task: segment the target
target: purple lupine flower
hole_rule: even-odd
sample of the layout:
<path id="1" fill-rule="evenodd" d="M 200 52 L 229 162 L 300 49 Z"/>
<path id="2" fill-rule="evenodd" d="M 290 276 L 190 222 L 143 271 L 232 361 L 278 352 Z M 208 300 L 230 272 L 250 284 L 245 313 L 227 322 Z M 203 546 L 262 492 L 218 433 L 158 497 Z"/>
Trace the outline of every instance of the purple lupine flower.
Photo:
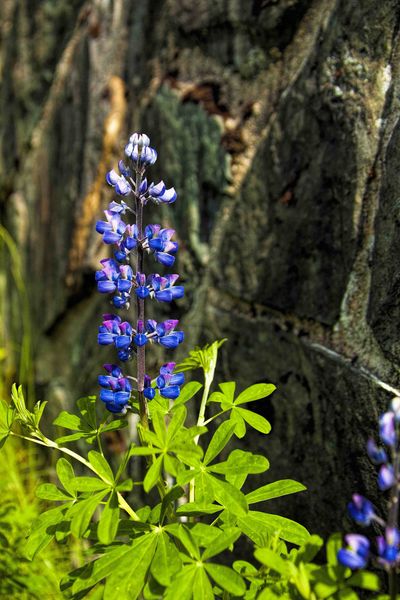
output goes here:
<path id="1" fill-rule="evenodd" d="M 110 314 L 105 314 L 103 317 L 103 322 L 101 326 L 99 326 L 98 343 L 101 345 L 107 345 L 114 344 L 117 349 L 120 360 L 125 361 L 131 357 L 132 351 L 131 347 L 133 330 L 129 322 L 122 322 L 120 317 Z"/>
<path id="2" fill-rule="evenodd" d="M 146 167 L 157 160 L 157 151 L 150 146 L 149 136 L 134 132 L 125 148 L 125 153 L 132 161 L 128 167 L 120 160 L 118 165 L 119 173 L 113 169 L 107 174 L 106 179 L 119 196 L 124 197 L 134 193 L 137 201 L 133 210 L 122 198 L 119 202 L 112 201 L 105 212 L 106 220 L 97 222 L 96 230 L 103 235 L 104 243 L 114 245 L 114 259 L 108 258 L 101 261 L 102 269 L 96 272 L 97 285 L 100 292 L 114 294 L 113 303 L 116 308 L 128 308 L 132 286 L 137 298 L 137 315 L 144 315 L 144 299 L 150 297 L 162 302 L 168 302 L 181 298 L 184 294 L 184 286 L 176 285 L 178 274 L 162 276 L 157 273 L 146 276 L 138 271 L 135 276 L 128 262 L 132 250 L 136 250 L 136 269 L 143 264 L 144 252 L 153 253 L 156 260 L 169 268 L 174 262 L 179 243 L 172 241 L 174 230 L 156 225 L 148 225 L 143 232 L 143 208 L 150 199 L 157 204 L 172 204 L 178 195 L 173 187 L 167 188 L 163 181 L 149 185 L 145 176 Z M 138 318 L 135 328 L 128 322 L 112 314 L 105 314 L 99 328 L 98 341 L 100 345 L 114 345 L 118 352 L 119 360 L 126 361 L 136 352 L 138 364 L 137 385 L 141 419 L 146 422 L 146 410 L 144 398 L 153 399 L 156 389 L 149 376 L 145 374 L 145 355 L 143 346 L 149 343 L 156 343 L 168 348 L 175 348 L 184 340 L 184 332 L 175 330 L 179 322 L 172 319 L 159 323 L 151 319 Z M 117 366 L 111 364 L 107 374 L 99 379 L 102 389 L 101 398 L 112 413 L 123 408 L 131 391 L 130 383 Z M 173 374 L 174 362 L 162 366 L 157 380 L 161 395 L 167 398 L 177 398 L 184 379 L 183 374 Z M 136 215 L 136 223 L 131 225 L 124 222 L 121 217 L 128 211 Z"/>
<path id="3" fill-rule="evenodd" d="M 399 551 L 400 539 L 400 533 L 398 529 L 393 527 L 386 527 L 384 536 L 380 536 L 377 538 L 378 562 L 385 567 L 389 567 L 400 563 L 400 555 Z"/>
<path id="4" fill-rule="evenodd" d="M 180 298 L 184 296 L 184 287 L 174 285 L 179 277 L 177 274 L 171 274 L 164 276 L 157 274 L 148 275 L 147 279 L 144 274 L 136 273 L 136 279 L 137 287 L 135 291 L 136 295 L 140 298 L 152 297 L 162 302 L 169 302 Z"/>
<path id="5" fill-rule="evenodd" d="M 175 232 L 173 229 L 161 229 L 160 225 L 148 225 L 145 229 L 145 233 L 146 239 L 143 247 L 154 254 L 156 260 L 162 264 L 169 267 L 173 265 L 175 260 L 174 254 L 177 252 L 179 246 L 178 243 L 171 240 Z"/>
<path id="6" fill-rule="evenodd" d="M 179 322 L 178 320 L 167 320 L 161 323 L 158 323 L 152 319 L 146 321 L 146 328 L 148 335 L 152 342 L 158 343 L 167 348 L 176 348 L 184 339 L 184 333 L 181 331 L 175 331 L 175 328 Z"/>
<path id="7" fill-rule="evenodd" d="M 381 491 L 384 491 L 389 489 L 394 485 L 395 481 L 395 476 L 393 466 L 390 464 L 383 464 L 380 468 L 378 475 L 378 486 Z"/>
<path id="8" fill-rule="evenodd" d="M 184 374 L 180 373 L 174 374 L 173 372 L 177 363 L 170 362 L 163 365 L 160 369 L 160 373 L 156 381 L 157 388 L 158 388 L 162 397 L 169 399 L 175 399 L 179 396 L 180 392 L 180 387 L 184 382 Z"/>
<path id="9" fill-rule="evenodd" d="M 151 400 L 155 397 L 156 391 L 154 387 L 152 387 L 152 382 L 150 377 L 146 374 L 144 378 L 144 388 L 143 392 L 145 397 L 149 400 Z"/>
<path id="10" fill-rule="evenodd" d="M 150 295 L 150 291 L 149 287 L 146 283 L 146 277 L 145 275 L 138 272 L 136 275 L 136 282 L 137 286 L 135 290 L 136 295 L 140 298 L 144 299 Z"/>
<path id="11" fill-rule="evenodd" d="M 118 295 L 114 296 L 113 302 L 116 308 L 129 308 L 130 293 L 132 286 L 133 271 L 129 265 L 120 265 L 112 259 L 104 259 L 100 261 L 104 269 L 97 271 L 95 275 L 99 292 L 104 293 L 109 293 L 118 292 Z"/>
<path id="12" fill-rule="evenodd" d="M 350 534 L 345 536 L 347 547 L 339 550 L 337 556 L 339 562 L 344 566 L 353 569 L 357 569 L 364 568 L 368 562 L 369 554 L 370 542 L 365 536 L 356 534 Z"/>
<path id="13" fill-rule="evenodd" d="M 159 204 L 171 204 L 175 202 L 177 197 L 176 190 L 172 187 L 167 190 L 163 181 L 161 181 L 157 184 L 150 184 L 148 191 L 148 196 L 154 203 Z"/>
<path id="14" fill-rule="evenodd" d="M 114 253 L 116 260 L 120 262 L 124 262 L 132 250 L 137 248 L 138 242 L 138 230 L 136 224 L 132 225 L 128 225 L 126 226 L 123 239 L 117 244 L 117 249 Z"/>
<path id="15" fill-rule="evenodd" d="M 124 175 L 118 175 L 115 170 L 111 170 L 111 171 L 107 173 L 106 178 L 107 183 L 113 187 L 118 195 L 122 196 L 126 196 L 132 193 L 134 191 Z M 124 172 L 127 172 L 124 167 L 122 162 Z"/>
<path id="16" fill-rule="evenodd" d="M 139 347 L 144 346 L 148 341 L 148 337 L 146 334 L 144 327 L 144 322 L 140 320 L 137 323 L 137 327 L 135 335 L 133 339 L 134 343 Z"/>
<path id="17" fill-rule="evenodd" d="M 140 145 L 129 142 L 125 148 L 125 154 L 134 162 L 138 163 L 138 165 L 151 165 L 155 163 L 157 159 L 157 153 L 155 149 L 145 145 L 140 146 Z"/>
<path id="18" fill-rule="evenodd" d="M 352 502 L 348 503 L 348 510 L 349 514 L 354 521 L 359 524 L 364 525 L 369 525 L 371 521 L 376 517 L 375 513 L 374 508 L 371 502 L 362 496 L 358 494 L 353 494 L 352 498 Z"/>
<path id="19" fill-rule="evenodd" d="M 104 364 L 104 368 L 109 375 L 100 375 L 98 378 L 99 385 L 103 388 L 100 393 L 100 399 L 105 403 L 106 407 L 110 412 L 117 413 L 125 413 L 131 396 L 131 385 L 128 379 L 124 377 L 122 371 L 117 365 L 109 364 Z"/>
<path id="20" fill-rule="evenodd" d="M 396 445 L 397 438 L 396 434 L 395 423 L 395 414 L 390 411 L 383 414 L 379 419 L 379 432 L 382 442 L 392 447 Z"/>
<path id="21" fill-rule="evenodd" d="M 104 211 L 107 221 L 97 221 L 96 226 L 96 231 L 101 234 L 103 234 L 103 242 L 107 244 L 117 244 L 121 242 L 123 238 L 123 235 L 126 229 L 126 225 L 121 219 L 120 214 L 109 210 Z"/>
<path id="22" fill-rule="evenodd" d="M 137 145 L 141 147 L 144 146 L 146 147 L 150 145 L 150 138 L 145 134 L 141 134 L 135 133 L 130 136 L 129 141 L 131 143 L 134 145 Z"/>
<path id="23" fill-rule="evenodd" d="M 384 449 L 377 446 L 374 440 L 370 438 L 367 443 L 367 453 L 370 459 L 374 464 L 378 465 L 387 462 L 387 455 Z"/>

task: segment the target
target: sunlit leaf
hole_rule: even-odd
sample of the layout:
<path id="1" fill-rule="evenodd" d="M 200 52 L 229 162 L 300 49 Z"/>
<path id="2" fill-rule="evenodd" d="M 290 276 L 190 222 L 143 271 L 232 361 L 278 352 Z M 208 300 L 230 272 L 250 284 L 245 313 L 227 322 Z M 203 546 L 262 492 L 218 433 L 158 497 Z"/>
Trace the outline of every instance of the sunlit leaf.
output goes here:
<path id="1" fill-rule="evenodd" d="M 259 383 L 261 384 L 256 384 L 249 387 L 239 394 L 239 396 L 235 399 L 234 404 L 237 405 L 246 403 L 258 400 L 266 397 L 270 395 L 276 388 L 274 384 L 269 384 Z"/>

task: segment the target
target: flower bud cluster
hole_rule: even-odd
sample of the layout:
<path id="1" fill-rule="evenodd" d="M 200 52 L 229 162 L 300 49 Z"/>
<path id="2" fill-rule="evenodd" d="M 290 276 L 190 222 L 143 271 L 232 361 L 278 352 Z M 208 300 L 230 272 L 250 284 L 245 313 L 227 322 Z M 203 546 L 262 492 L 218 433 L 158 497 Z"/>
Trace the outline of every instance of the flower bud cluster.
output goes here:
<path id="1" fill-rule="evenodd" d="M 396 397 L 392 401 L 390 409 L 379 417 L 379 434 L 380 440 L 386 447 L 378 446 L 373 439 L 368 440 L 367 451 L 370 460 L 379 467 L 377 482 L 379 489 L 383 492 L 389 492 L 389 507 L 387 520 L 380 518 L 371 502 L 359 494 L 354 494 L 351 501 L 348 505 L 348 513 L 357 524 L 367 526 L 374 522 L 383 529 L 382 535 L 378 536 L 372 550 L 370 541 L 365 535 L 353 534 L 345 536 L 346 547 L 339 550 L 338 559 L 341 564 L 352 569 L 364 568 L 371 559 L 376 564 L 388 570 L 395 569 L 400 563 L 400 531 L 398 525 L 398 511 L 400 480 L 399 426 L 400 420 L 400 398 Z"/>
<path id="2" fill-rule="evenodd" d="M 167 363 L 161 367 L 159 374 L 154 383 L 144 370 L 144 347 L 148 344 L 159 344 L 168 349 L 176 348 L 184 339 L 184 333 L 176 329 L 178 321 L 172 319 L 159 323 L 152 319 L 144 319 L 144 301 L 154 299 L 160 302 L 171 302 L 184 297 L 184 286 L 175 284 L 180 275 L 152 273 L 146 275 L 143 271 L 143 255 L 152 255 L 157 262 L 167 267 L 174 265 L 178 243 L 172 239 L 176 231 L 157 224 L 148 224 L 143 228 L 143 209 L 149 201 L 169 205 L 175 202 L 177 195 L 174 188 L 166 188 L 164 181 L 148 183 L 145 173 L 147 167 L 154 164 L 157 158 L 157 151 L 150 146 L 150 138 L 145 134 L 133 133 L 124 151 L 130 161 L 127 166 L 121 159 L 118 165 L 119 173 L 113 169 L 107 173 L 106 180 L 120 198 L 119 201 L 112 201 L 104 212 L 105 220 L 96 221 L 96 231 L 101 234 L 104 244 L 113 247 L 114 258 L 106 258 L 100 261 L 101 265 L 95 276 L 99 293 L 112 295 L 112 303 L 115 309 L 129 309 L 134 297 L 136 304 L 136 316 L 133 323 L 114 314 L 104 314 L 98 333 L 98 344 L 103 345 L 113 345 L 116 349 L 119 360 L 126 362 L 136 355 L 138 375 L 136 379 L 138 394 L 150 401 L 158 391 L 164 398 L 174 399 L 178 397 L 185 376 L 174 373 L 175 363 Z M 132 385 L 117 365 L 106 364 L 107 375 L 99 375 L 100 398 L 110 412 L 125 413 L 129 405 L 132 389 Z"/>

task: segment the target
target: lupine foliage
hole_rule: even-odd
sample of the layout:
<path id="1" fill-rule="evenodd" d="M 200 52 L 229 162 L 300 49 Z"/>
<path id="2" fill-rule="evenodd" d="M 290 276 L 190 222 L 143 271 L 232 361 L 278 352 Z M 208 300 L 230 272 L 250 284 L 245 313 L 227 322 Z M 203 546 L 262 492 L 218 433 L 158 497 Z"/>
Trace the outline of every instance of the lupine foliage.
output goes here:
<path id="1" fill-rule="evenodd" d="M 245 436 L 248 428 L 267 435 L 272 427 L 251 403 L 266 399 L 276 388 L 271 384 L 255 384 L 238 393 L 234 382 L 214 383 L 218 352 L 225 339 L 192 351 L 182 363 L 165 362 L 154 379 L 146 373 L 145 349 L 156 342 L 169 351 L 182 342 L 184 335 L 173 318 L 160 323 L 144 315 L 149 301 L 172 302 L 182 297 L 184 290 L 177 282 L 178 274 L 145 274 L 144 256 L 148 255 L 166 268 L 173 266 L 178 246 L 172 229 L 143 224 L 143 210 L 148 202 L 170 205 L 178 198 L 173 187 L 167 189 L 163 181 L 149 184 L 144 172 L 158 157 L 145 134 L 133 134 L 124 150 L 131 164 L 119 163 L 119 172 L 109 171 L 107 181 L 121 199 L 111 203 L 96 228 L 115 257 L 103 259 L 95 277 L 99 292 L 112 295 L 113 308 L 126 314 L 105 313 L 98 332 L 98 344 L 114 346 L 120 362 L 136 359 L 136 377 L 127 376 L 121 366 L 107 363 L 99 376 L 100 402 L 93 396 L 78 400 L 76 413 L 62 412 L 53 423 L 64 430 L 59 438 L 51 439 L 39 427 L 46 403 L 37 403 L 33 411 L 27 409 L 22 389 L 13 386 L 11 403 L 0 402 L 0 448 L 12 434 L 62 454 L 56 463 L 57 483 L 39 484 L 36 495 L 47 503 L 55 502 L 33 522 L 24 552 L 32 560 L 54 540 L 62 545 L 72 537 L 85 539 L 90 548 L 91 559 L 59 582 L 64 598 L 171 600 L 288 599 L 357 598 L 354 587 L 374 591 L 380 588 L 377 576 L 364 570 L 353 575 L 349 568 L 337 564 L 338 538 L 334 536 L 327 545 L 327 564 L 312 563 L 322 546 L 322 540 L 291 519 L 261 509 L 269 500 L 305 490 L 303 485 L 291 479 L 269 482 L 254 489 L 250 477 L 268 471 L 267 457 L 234 447 L 234 440 Z M 102 436 L 116 430 L 133 431 L 133 415 L 137 413 L 137 434 L 132 436 L 117 465 L 103 452 Z M 239 539 L 254 546 L 254 560 L 235 560 L 234 551 Z M 202 371 L 202 380 L 184 384 L 184 371 Z M 142 481 L 131 479 L 132 463 L 141 465 Z M 78 441 L 89 450 L 79 453 L 69 445 Z M 134 318 L 127 313 L 133 303 Z"/>

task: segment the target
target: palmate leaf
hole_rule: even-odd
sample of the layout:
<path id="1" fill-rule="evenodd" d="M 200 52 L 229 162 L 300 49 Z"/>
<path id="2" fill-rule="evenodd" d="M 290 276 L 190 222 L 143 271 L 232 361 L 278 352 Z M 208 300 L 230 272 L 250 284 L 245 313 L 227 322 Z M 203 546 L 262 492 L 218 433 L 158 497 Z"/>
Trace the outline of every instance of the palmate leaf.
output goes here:
<path id="1" fill-rule="evenodd" d="M 157 547 L 150 568 L 152 575 L 159 584 L 166 587 L 170 585 L 172 579 L 180 570 L 182 566 L 182 561 L 176 546 L 171 540 L 165 531 L 161 531 L 158 536 L 157 541 Z"/>
<path id="2" fill-rule="evenodd" d="M 220 404 L 223 412 L 231 411 L 230 417 L 230 421 L 235 424 L 235 435 L 239 438 L 243 438 L 246 432 L 246 423 L 258 431 L 264 434 L 268 434 L 271 429 L 271 425 L 262 415 L 244 408 L 240 405 L 267 397 L 277 388 L 272 384 L 256 384 L 249 387 L 240 393 L 238 397 L 234 400 L 235 389 L 236 385 L 235 382 L 226 382 L 219 384 L 220 391 L 213 392 L 209 398 L 209 402 L 216 402 Z"/>
<path id="3" fill-rule="evenodd" d="M 153 533 L 143 536 L 133 541 L 129 554 L 126 554 L 122 557 L 118 566 L 111 575 L 107 578 L 104 593 L 104 600 L 120 600 L 124 598 L 131 600 L 135 600 L 139 597 L 146 580 L 146 576 L 154 556 L 157 544 L 157 535 Z"/>
<path id="4" fill-rule="evenodd" d="M 75 433 L 60 437 L 56 441 L 61 444 L 67 443 L 81 439 L 85 439 L 88 443 L 92 443 L 98 434 L 126 427 L 129 423 L 124 419 L 116 419 L 110 423 L 105 423 L 97 424 L 96 409 L 96 396 L 89 396 L 78 400 L 77 403 L 79 411 L 79 415 L 63 411 L 58 416 L 53 422 L 53 424 L 70 430 L 75 431 Z"/>

